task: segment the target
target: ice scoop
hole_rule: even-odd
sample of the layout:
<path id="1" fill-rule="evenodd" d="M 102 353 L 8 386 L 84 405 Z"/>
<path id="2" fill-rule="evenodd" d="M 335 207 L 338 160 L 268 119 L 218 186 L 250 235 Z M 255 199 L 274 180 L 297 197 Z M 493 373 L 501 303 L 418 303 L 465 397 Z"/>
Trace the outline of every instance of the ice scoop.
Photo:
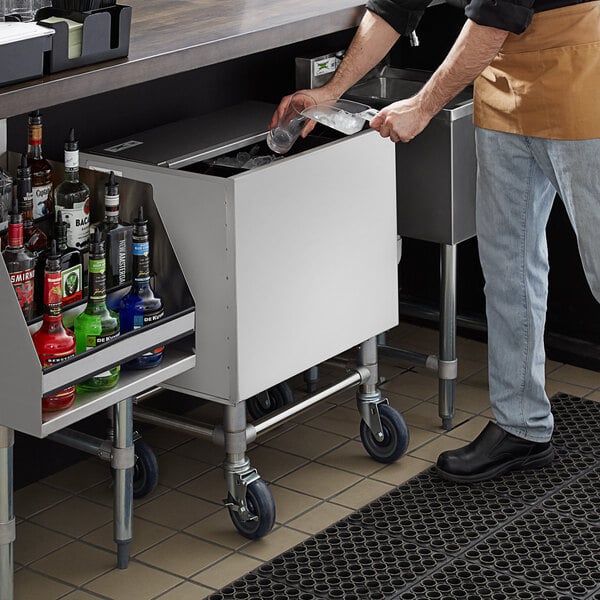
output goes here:
<path id="1" fill-rule="evenodd" d="M 334 129 L 344 134 L 349 135 L 358 132 L 363 128 L 365 121 L 369 122 L 377 115 L 379 111 L 365 104 L 348 100 L 341 99 L 330 103 L 317 104 L 304 109 L 301 114 L 306 117 L 314 120 L 324 125 Z"/>

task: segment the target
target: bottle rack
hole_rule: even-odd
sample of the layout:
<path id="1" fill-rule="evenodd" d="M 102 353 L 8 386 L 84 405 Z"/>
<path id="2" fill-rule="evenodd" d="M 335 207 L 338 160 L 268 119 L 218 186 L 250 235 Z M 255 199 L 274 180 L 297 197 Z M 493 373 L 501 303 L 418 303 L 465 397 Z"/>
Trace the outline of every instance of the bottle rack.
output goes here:
<path id="1" fill-rule="evenodd" d="M 164 298 L 165 317 L 156 323 L 122 336 L 97 348 L 54 367 L 42 369 L 29 334 L 36 325 L 25 321 L 9 277 L 4 261 L 0 260 L 0 327 L 3 341 L 0 362 L 0 377 L 3 383 L 0 393 L 0 425 L 37 437 L 45 437 L 118 402 L 136 395 L 194 367 L 196 359 L 193 340 L 195 327 L 195 307 L 193 299 L 154 201 L 151 186 L 119 177 L 121 189 L 121 211 L 123 219 L 131 222 L 139 206 L 143 206 L 151 227 L 152 269 L 156 274 L 156 292 Z M 42 413 L 41 402 L 42 396 L 76 383 L 161 345 L 166 345 L 162 363 L 153 369 L 134 371 L 121 370 L 119 381 L 113 389 L 100 392 L 78 392 L 73 406 L 65 411 Z M 101 220 L 103 213 L 103 188 L 109 174 L 81 169 L 80 178 L 91 187 L 91 214 L 94 220 Z M 83 302 L 66 312 L 80 312 L 86 306 Z M 55 165 L 57 178 L 61 177 L 61 165 Z M 9 163 L 17 159 L 11 153 Z M 119 291 L 126 292 L 127 286 Z"/>
<path id="2" fill-rule="evenodd" d="M 122 5 L 115 5 L 110 7 L 87 12 L 69 11 L 48 7 L 39 10 L 35 18 L 38 22 L 50 16 L 64 17 L 82 24 L 81 56 L 69 58 L 69 29 L 66 23 L 62 22 L 50 24 L 38 23 L 55 31 L 52 37 L 52 48 L 45 56 L 45 72 L 51 73 L 127 56 L 129 49 L 132 10 L 130 6 Z"/>

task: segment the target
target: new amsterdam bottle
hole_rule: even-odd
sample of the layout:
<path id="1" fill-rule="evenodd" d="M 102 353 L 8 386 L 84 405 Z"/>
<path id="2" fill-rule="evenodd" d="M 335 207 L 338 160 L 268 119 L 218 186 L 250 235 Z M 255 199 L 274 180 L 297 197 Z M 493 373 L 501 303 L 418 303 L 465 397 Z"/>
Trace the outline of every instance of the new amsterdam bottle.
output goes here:
<path id="1" fill-rule="evenodd" d="M 75 135 L 74 129 L 71 129 L 64 147 L 65 179 L 56 187 L 55 195 L 56 210 L 61 210 L 63 220 L 68 224 L 67 235 L 67 245 L 72 248 L 76 248 L 82 252 L 87 252 L 89 241 L 90 190 L 87 185 L 79 180 L 79 147 Z"/>
<path id="2" fill-rule="evenodd" d="M 23 245 L 23 224 L 22 217 L 18 209 L 17 201 L 15 198 L 9 218 L 7 245 L 2 254 L 14 289 L 20 306 L 26 320 L 30 320 L 34 314 L 34 294 L 36 257 Z"/>
<path id="3" fill-rule="evenodd" d="M 60 266 L 60 254 L 57 249 L 56 241 L 53 239 L 51 251 L 47 254 L 44 276 L 44 312 L 41 328 L 33 334 L 32 339 L 41 364 L 43 368 L 58 364 L 74 356 L 76 352 L 76 344 L 74 334 L 64 327 L 62 320 L 62 282 Z M 70 407 L 73 403 L 77 389 L 72 385 L 48 396 L 42 397 L 42 411 L 59 411 Z"/>
<path id="4" fill-rule="evenodd" d="M 62 299 L 63 307 L 83 299 L 83 274 L 81 254 L 78 249 L 69 248 L 67 242 L 67 226 L 62 217 L 62 212 L 58 211 L 55 226 L 55 237 L 57 244 L 57 248 L 60 255 L 60 264 L 62 280 Z"/>
<path id="5" fill-rule="evenodd" d="M 144 217 L 143 208 L 140 206 L 137 219 L 134 219 L 133 228 L 133 282 L 129 291 L 121 300 L 120 307 L 121 333 L 125 333 L 153 323 L 161 319 L 164 315 L 162 299 L 155 294 L 150 284 L 150 248 L 147 221 Z M 160 346 L 126 363 L 124 367 L 134 369 L 143 369 L 157 366 L 162 361 L 164 346 Z"/>
<path id="6" fill-rule="evenodd" d="M 101 234 L 97 230 L 90 244 L 89 271 L 89 298 L 85 310 L 76 317 L 74 325 L 77 354 L 81 354 L 113 339 L 119 335 L 120 328 L 118 315 L 106 307 L 105 256 L 104 243 L 101 238 Z M 112 388 L 118 382 L 120 367 L 116 366 L 106 371 L 97 374 L 77 386 L 77 388 L 86 391 L 94 391 Z"/>
<path id="7" fill-rule="evenodd" d="M 101 229 L 105 241 L 106 253 L 106 281 L 108 290 L 131 282 L 132 278 L 132 225 L 121 220 L 119 215 L 120 203 L 119 186 L 112 171 L 105 187 L 105 216 L 103 221 L 92 226 L 92 230 Z"/>
<path id="8" fill-rule="evenodd" d="M 51 216 L 54 211 L 54 203 L 52 185 L 52 167 L 48 161 L 43 157 L 42 148 L 42 117 L 39 111 L 35 111 L 28 115 L 28 149 L 27 156 L 28 164 L 31 169 L 33 201 L 33 217 L 36 221 L 39 219 Z"/>

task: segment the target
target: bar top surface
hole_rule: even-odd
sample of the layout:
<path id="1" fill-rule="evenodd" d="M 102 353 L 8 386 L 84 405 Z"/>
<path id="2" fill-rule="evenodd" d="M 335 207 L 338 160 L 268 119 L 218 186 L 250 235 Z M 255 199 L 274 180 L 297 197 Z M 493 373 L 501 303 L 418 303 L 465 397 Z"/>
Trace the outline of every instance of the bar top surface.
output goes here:
<path id="1" fill-rule="evenodd" d="M 357 25 L 364 12 L 364 1 L 354 0 L 131 0 L 122 2 L 132 7 L 132 24 L 129 57 L 49 75 L 42 78 L 11 85 L 0 87 L 0 119 L 6 118 L 33 110 L 62 103 L 214 64 L 351 28 Z"/>

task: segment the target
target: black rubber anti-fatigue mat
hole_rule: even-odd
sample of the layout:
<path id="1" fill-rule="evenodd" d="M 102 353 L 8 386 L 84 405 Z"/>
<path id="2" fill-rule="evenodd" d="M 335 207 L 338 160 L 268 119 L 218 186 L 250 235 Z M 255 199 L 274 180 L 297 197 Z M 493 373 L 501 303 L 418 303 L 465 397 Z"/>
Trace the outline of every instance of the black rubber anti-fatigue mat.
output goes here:
<path id="1" fill-rule="evenodd" d="M 470 485 L 447 482 L 438 477 L 432 467 L 396 489 L 210 596 L 208 600 L 482 600 L 600 600 L 600 404 L 559 393 L 552 400 L 555 423 L 554 443 L 556 456 L 552 465 L 542 470 L 514 472 L 494 481 Z"/>

